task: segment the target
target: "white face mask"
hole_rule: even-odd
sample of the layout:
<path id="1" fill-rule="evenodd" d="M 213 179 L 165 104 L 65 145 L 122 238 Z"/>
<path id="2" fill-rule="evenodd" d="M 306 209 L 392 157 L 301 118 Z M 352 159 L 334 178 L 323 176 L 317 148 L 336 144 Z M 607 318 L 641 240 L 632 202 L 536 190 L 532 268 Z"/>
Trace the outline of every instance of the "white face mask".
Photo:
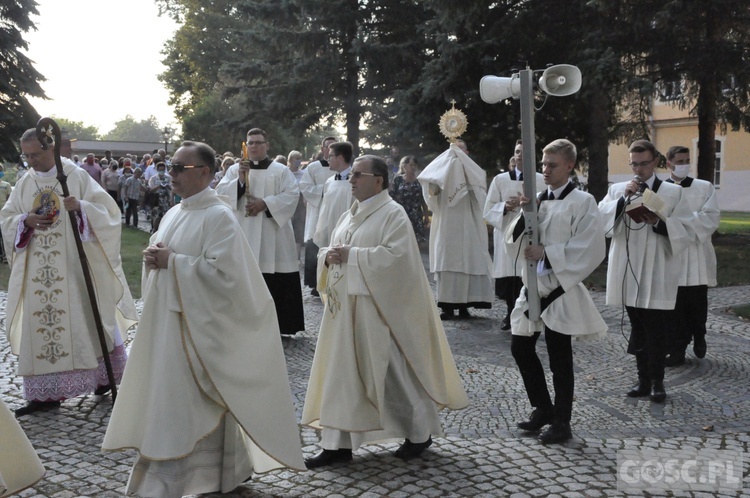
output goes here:
<path id="1" fill-rule="evenodd" d="M 682 165 L 675 165 L 674 168 L 674 173 L 673 171 L 674 176 L 680 178 L 684 178 L 688 176 L 690 172 L 690 164 L 684 164 Z"/>

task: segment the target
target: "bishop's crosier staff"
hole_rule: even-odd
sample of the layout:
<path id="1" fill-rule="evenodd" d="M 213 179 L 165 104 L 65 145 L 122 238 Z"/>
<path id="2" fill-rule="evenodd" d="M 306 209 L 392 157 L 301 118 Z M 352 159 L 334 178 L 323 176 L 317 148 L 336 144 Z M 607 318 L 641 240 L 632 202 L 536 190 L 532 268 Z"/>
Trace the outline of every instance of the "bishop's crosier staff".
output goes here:
<path id="1" fill-rule="evenodd" d="M 69 218 L 74 236 L 89 297 L 107 374 L 112 394 L 112 402 L 115 402 L 117 394 L 115 379 L 106 342 L 102 323 L 87 257 L 82 243 L 75 212 L 68 211 Z M 62 141 L 60 128 L 54 120 L 45 117 L 39 120 L 36 127 L 37 137 L 41 144 L 43 149 L 47 150 L 50 145 L 54 146 L 54 155 L 57 172 L 57 179 L 61 186 L 65 198 L 70 196 L 67 184 L 67 177 L 64 172 L 61 157 L 61 145 Z"/>

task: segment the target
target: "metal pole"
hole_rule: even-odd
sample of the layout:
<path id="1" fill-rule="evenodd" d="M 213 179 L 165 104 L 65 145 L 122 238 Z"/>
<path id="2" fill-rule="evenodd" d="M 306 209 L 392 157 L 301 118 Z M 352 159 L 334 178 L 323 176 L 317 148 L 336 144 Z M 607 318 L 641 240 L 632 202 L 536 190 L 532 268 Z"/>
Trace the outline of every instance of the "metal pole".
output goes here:
<path id="1" fill-rule="evenodd" d="M 528 245 L 539 245 L 536 193 L 536 165 L 534 115 L 533 88 L 533 71 L 528 68 L 519 72 L 520 76 L 521 96 L 520 102 L 522 133 L 523 163 L 523 173 L 524 195 L 531 200 L 523 207 Z M 541 311 L 537 282 L 536 262 L 526 260 L 526 278 L 527 300 L 529 308 L 529 320 L 534 321 L 539 320 Z"/>

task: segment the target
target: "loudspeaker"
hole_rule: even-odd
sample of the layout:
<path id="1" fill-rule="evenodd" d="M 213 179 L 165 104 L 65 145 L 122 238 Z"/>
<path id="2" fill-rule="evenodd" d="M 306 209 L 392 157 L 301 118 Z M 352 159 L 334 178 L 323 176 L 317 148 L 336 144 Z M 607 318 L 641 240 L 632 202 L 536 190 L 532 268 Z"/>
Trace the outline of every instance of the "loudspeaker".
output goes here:
<path id="1" fill-rule="evenodd" d="M 553 96 L 567 96 L 575 93 L 581 88 L 582 79 L 580 70 L 576 66 L 565 64 L 561 64 L 552 66 L 545 70 L 539 80 L 539 87 L 546 93 Z"/>
<path id="2" fill-rule="evenodd" d="M 511 97 L 516 98 L 520 98 L 520 83 L 519 74 L 515 73 L 510 77 L 484 76 L 480 82 L 480 96 L 483 101 L 490 104 L 496 103 Z"/>

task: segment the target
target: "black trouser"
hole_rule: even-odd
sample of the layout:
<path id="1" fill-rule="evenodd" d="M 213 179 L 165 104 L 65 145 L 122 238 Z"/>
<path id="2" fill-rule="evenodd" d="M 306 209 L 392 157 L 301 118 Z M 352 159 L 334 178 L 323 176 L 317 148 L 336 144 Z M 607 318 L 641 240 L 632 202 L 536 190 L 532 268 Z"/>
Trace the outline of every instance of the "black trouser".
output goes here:
<path id="1" fill-rule="evenodd" d="M 541 333 L 537 332 L 532 336 L 523 336 L 513 335 L 511 341 L 511 351 L 521 374 L 530 403 L 533 407 L 546 411 L 553 411 L 555 421 L 569 423 L 571 419 L 574 390 L 574 378 L 571 336 L 559 333 L 545 326 L 545 340 L 547 348 L 555 393 L 555 402 L 552 404 L 542 365 L 535 348 L 538 339 Z"/>
<path id="2" fill-rule="evenodd" d="M 304 285 L 309 287 L 315 289 L 317 285 L 317 258 L 318 256 L 319 248 L 311 239 L 305 242 L 304 265 Z"/>
<path id="3" fill-rule="evenodd" d="M 125 214 L 125 219 L 126 225 L 130 225 L 131 213 L 133 220 L 133 226 L 138 227 L 138 199 L 128 198 L 128 205 Z"/>
<path id="4" fill-rule="evenodd" d="M 504 277 L 495 279 L 495 293 L 498 298 L 505 301 L 507 308 L 507 314 L 510 315 L 520 294 L 523 284 L 521 277 Z"/>
<path id="5" fill-rule="evenodd" d="M 122 202 L 119 198 L 117 190 L 107 190 L 107 193 L 115 200 L 117 204 L 120 209 L 121 213 L 125 214 L 124 213 Z"/>
<path id="6" fill-rule="evenodd" d="M 639 381 L 662 381 L 664 377 L 667 331 L 673 310 L 664 310 L 640 308 L 626 306 L 631 325 L 631 333 L 627 352 L 636 356 Z"/>
<path id="7" fill-rule="evenodd" d="M 707 311 L 707 284 L 697 286 L 680 286 L 678 290 L 675 309 L 670 322 L 667 350 L 670 354 L 683 355 L 692 340 L 705 337 L 706 333 Z"/>

